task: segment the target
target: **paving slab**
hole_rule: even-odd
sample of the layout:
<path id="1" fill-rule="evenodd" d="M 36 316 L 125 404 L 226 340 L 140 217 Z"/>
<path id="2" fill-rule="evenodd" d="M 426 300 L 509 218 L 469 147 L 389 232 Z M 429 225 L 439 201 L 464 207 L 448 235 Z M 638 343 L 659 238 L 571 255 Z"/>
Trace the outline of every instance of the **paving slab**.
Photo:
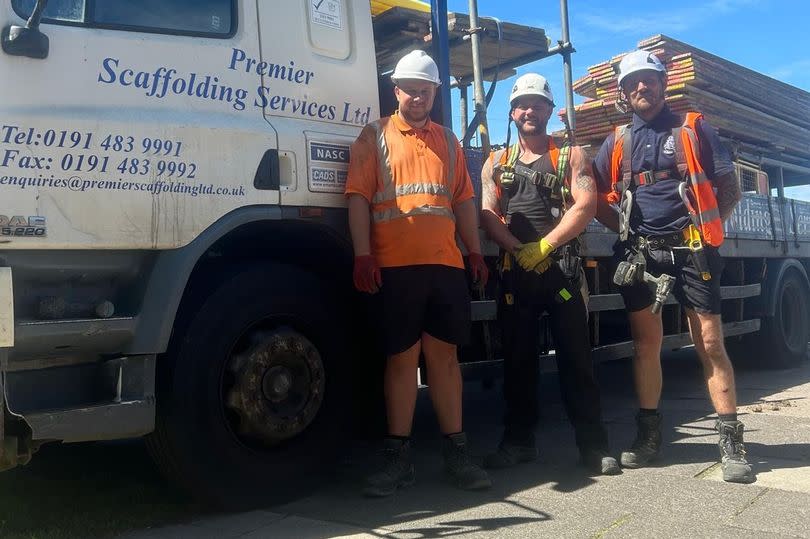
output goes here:
<path id="1" fill-rule="evenodd" d="M 796 537 L 810 537 L 810 495 L 773 489 L 767 489 L 756 499 L 733 519 L 733 525 L 760 532 L 765 536 L 772 534 L 781 534 Z"/>
<path id="2" fill-rule="evenodd" d="M 128 539 L 166 539 L 176 537 L 180 539 L 190 538 L 236 538 L 257 530 L 265 528 L 269 525 L 285 518 L 286 514 L 257 510 L 249 512 L 208 516 L 183 524 L 139 531 L 126 534 L 122 537 Z"/>
<path id="3" fill-rule="evenodd" d="M 772 458 L 767 459 L 758 459 L 753 463 L 753 467 L 756 472 L 756 486 L 810 494 L 810 462 Z M 706 480 L 722 482 L 722 471 L 719 465 L 711 467 L 701 478 Z"/>
<path id="4" fill-rule="evenodd" d="M 645 469 L 627 470 L 615 477 L 592 477 L 578 465 L 573 430 L 560 403 L 558 383 L 553 375 L 544 376 L 539 385 L 542 420 L 536 432 L 541 455 L 537 462 L 512 469 L 491 472 L 494 488 L 485 492 L 462 492 L 452 487 L 443 477 L 439 436 L 428 395 L 420 394 L 414 436 L 417 484 L 388 498 L 371 500 L 360 497 L 361 478 L 372 466 L 376 444 L 356 444 L 350 449 L 335 480 L 307 498 L 241 516 L 224 516 L 128 536 L 149 539 L 169 537 L 289 537 L 311 539 L 342 537 L 424 539 L 463 535 L 471 539 L 540 537 L 581 538 L 715 537 L 758 538 L 810 537 L 810 425 L 810 363 L 789 371 L 738 372 L 741 420 L 746 424 L 746 448 L 759 480 L 751 485 L 728 484 L 720 478 L 715 420 L 695 352 L 684 352 L 664 364 L 664 392 L 662 402 L 664 444 L 660 461 Z M 629 361 L 599 367 L 604 414 L 614 456 L 635 437 L 635 402 Z M 465 383 L 465 424 L 473 456 L 479 458 L 497 447 L 502 430 L 503 403 L 500 380 L 486 390 L 481 383 Z"/>
<path id="5" fill-rule="evenodd" d="M 383 530 L 373 530 L 367 531 L 361 528 L 334 522 L 304 518 L 296 516 L 288 516 L 247 534 L 239 535 L 240 539 L 288 538 L 293 539 L 322 539 L 341 538 L 364 539 L 385 536 L 387 532 Z"/>

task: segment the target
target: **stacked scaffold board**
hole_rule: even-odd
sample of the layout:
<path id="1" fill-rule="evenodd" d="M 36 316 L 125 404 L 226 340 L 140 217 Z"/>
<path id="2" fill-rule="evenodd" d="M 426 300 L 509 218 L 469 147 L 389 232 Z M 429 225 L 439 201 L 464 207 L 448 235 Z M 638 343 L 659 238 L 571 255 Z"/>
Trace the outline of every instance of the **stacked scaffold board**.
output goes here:
<path id="1" fill-rule="evenodd" d="M 667 90 L 667 101 L 674 112 L 700 111 L 718 129 L 722 137 L 758 153 L 776 155 L 785 160 L 806 165 L 810 160 L 810 93 L 663 35 L 657 35 L 638 43 L 638 48 L 653 52 L 665 63 L 668 71 Z M 615 126 L 629 122 L 631 116 L 622 114 L 616 110 L 617 87 L 615 70 L 624 53 L 589 68 L 587 75 L 574 83 L 574 91 L 586 98 L 585 102 L 576 107 L 576 133 L 579 144 L 599 145 Z"/>

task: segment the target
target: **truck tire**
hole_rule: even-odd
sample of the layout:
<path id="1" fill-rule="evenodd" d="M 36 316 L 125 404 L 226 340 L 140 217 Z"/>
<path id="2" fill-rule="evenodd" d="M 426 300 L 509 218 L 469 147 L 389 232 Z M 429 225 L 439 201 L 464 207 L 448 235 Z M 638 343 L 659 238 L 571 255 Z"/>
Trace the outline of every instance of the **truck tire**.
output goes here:
<path id="1" fill-rule="evenodd" d="M 750 337 L 759 340 L 760 364 L 767 368 L 788 368 L 797 366 L 808 357 L 808 342 L 810 338 L 810 295 L 806 279 L 794 268 L 784 273 L 773 291 L 776 301 L 773 316 L 763 318 L 759 334 L 754 334 Z"/>
<path id="2" fill-rule="evenodd" d="M 156 428 L 146 442 L 161 470 L 203 502 L 221 508 L 242 508 L 286 500 L 306 492 L 335 463 L 339 453 L 340 430 L 348 392 L 340 374 L 344 369 L 340 362 L 344 339 L 340 304 L 321 281 L 304 270 L 280 264 L 254 263 L 250 269 L 236 272 L 211 285 L 210 294 L 188 316 L 159 365 Z"/>

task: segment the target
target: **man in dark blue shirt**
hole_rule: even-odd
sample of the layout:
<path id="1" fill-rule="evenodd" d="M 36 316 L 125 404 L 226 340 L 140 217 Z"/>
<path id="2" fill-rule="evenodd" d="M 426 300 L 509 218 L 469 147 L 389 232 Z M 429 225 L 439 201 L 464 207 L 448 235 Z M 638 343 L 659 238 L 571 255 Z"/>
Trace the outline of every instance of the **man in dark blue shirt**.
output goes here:
<path id="1" fill-rule="evenodd" d="M 666 274 L 675 278 L 673 293 L 685 310 L 694 344 L 702 364 L 712 403 L 718 415 L 717 427 L 720 434 L 720 451 L 724 480 L 735 482 L 752 483 L 754 476 L 743 449 L 743 424 L 737 420 L 734 371 L 724 347 L 721 316 L 720 278 L 723 264 L 717 248 L 722 241 L 722 222 L 730 216 L 741 195 L 733 164 L 714 129 L 699 115 L 691 115 L 692 123 L 684 127 L 693 130 L 697 140 L 686 148 L 680 127 L 685 121 L 671 112 L 665 101 L 666 69 L 655 55 L 646 51 L 634 51 L 623 58 L 619 67 L 619 107 L 628 107 L 634 112 L 632 123 L 623 130 L 620 141 L 613 132 L 604 142 L 594 162 L 594 171 L 599 191 L 621 199 L 623 210 L 617 212 L 609 197 L 600 197 L 596 217 L 609 228 L 620 231 L 620 218 L 628 237 L 616 245 L 616 261 L 644 262 L 647 271 L 655 277 Z M 653 293 L 647 284 L 638 280 L 620 288 L 628 312 L 635 351 L 633 364 L 635 382 L 640 408 L 637 418 L 638 435 L 631 448 L 621 454 L 621 465 L 630 468 L 642 467 L 659 455 L 661 441 L 661 416 L 658 412 L 662 383 L 660 359 L 663 331 L 660 313 L 652 313 Z M 684 166 L 686 160 L 678 154 L 696 156 L 699 165 Z M 686 239 L 700 237 L 699 248 L 688 248 Z M 631 175 L 624 170 L 629 165 Z"/>

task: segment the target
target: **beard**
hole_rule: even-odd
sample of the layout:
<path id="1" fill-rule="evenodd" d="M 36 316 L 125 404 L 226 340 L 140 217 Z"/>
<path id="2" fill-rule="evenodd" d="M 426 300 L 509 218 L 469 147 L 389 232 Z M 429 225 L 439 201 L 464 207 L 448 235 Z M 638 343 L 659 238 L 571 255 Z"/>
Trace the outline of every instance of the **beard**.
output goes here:
<path id="1" fill-rule="evenodd" d="M 664 93 L 662 89 L 661 91 L 650 91 L 636 97 L 629 102 L 634 112 L 643 113 L 656 110 L 658 107 L 663 107 L 664 101 Z"/>
<path id="2" fill-rule="evenodd" d="M 546 134 L 547 121 L 544 122 L 536 118 L 531 119 L 532 124 L 528 125 L 526 120 L 515 121 L 516 126 L 518 131 L 521 136 L 528 137 L 542 135 Z"/>
<path id="3" fill-rule="evenodd" d="M 416 109 L 408 108 L 404 110 L 400 108 L 400 112 L 405 119 L 410 122 L 418 123 L 426 120 L 429 116 L 430 110 L 425 107 L 425 108 Z"/>

